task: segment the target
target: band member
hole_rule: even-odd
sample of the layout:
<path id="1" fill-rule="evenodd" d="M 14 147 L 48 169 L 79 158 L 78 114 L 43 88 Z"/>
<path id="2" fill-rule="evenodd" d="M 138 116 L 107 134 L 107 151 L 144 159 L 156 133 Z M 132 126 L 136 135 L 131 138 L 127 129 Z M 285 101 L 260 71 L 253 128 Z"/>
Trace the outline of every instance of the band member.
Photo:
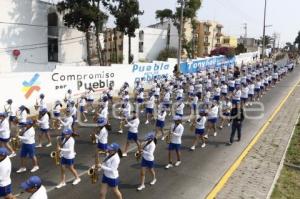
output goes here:
<path id="1" fill-rule="evenodd" d="M 257 80 L 255 84 L 255 100 L 258 101 L 259 101 L 259 100 L 261 97 L 261 83 L 260 78 L 257 78 Z"/>
<path id="2" fill-rule="evenodd" d="M 202 142 L 201 148 L 202 147 L 203 149 L 206 145 L 204 137 L 205 129 L 206 119 L 207 121 L 206 115 L 204 110 L 201 110 L 200 112 L 200 116 L 198 116 L 195 120 L 195 136 L 196 136 L 192 146 L 190 149 L 193 150 L 195 150 L 196 147 L 199 142 L 200 138 Z"/>
<path id="3" fill-rule="evenodd" d="M 142 108 L 144 101 L 144 88 L 139 88 L 136 99 L 136 101 L 138 105 L 138 110 L 141 110 L 141 113 L 143 113 L 143 106 Z"/>
<path id="4" fill-rule="evenodd" d="M 248 101 L 248 98 L 249 88 L 247 84 L 242 84 L 241 95 L 241 100 L 242 106 L 246 106 Z"/>
<path id="5" fill-rule="evenodd" d="M 193 94 L 195 93 L 191 94 L 192 99 L 191 106 L 192 106 L 191 110 L 191 114 L 189 120 L 188 118 L 188 122 L 189 122 L 193 119 L 196 114 L 197 110 L 199 97 L 195 94 Z"/>
<path id="6" fill-rule="evenodd" d="M 40 99 L 35 106 L 36 110 L 39 110 L 39 115 L 43 114 L 41 112 L 41 111 L 46 108 L 47 108 L 46 104 L 44 98 L 45 100 L 45 95 L 44 94 L 40 94 L 39 99 Z"/>
<path id="7" fill-rule="evenodd" d="M 165 120 L 167 113 L 165 108 L 163 106 L 162 108 L 159 112 L 157 116 L 156 125 L 156 138 L 158 137 L 158 133 L 161 132 L 162 136 L 161 140 L 162 139 L 163 140 L 165 139 L 164 128 L 165 124 Z"/>
<path id="8" fill-rule="evenodd" d="M 61 117 L 61 113 L 62 105 L 60 101 L 58 99 L 55 103 L 55 104 L 52 111 L 53 113 L 53 118 L 54 116 L 53 122 L 53 126 L 54 128 L 59 130 L 60 128 L 61 130 L 61 125 L 59 121 L 60 117 Z"/>
<path id="9" fill-rule="evenodd" d="M 126 119 L 128 119 L 130 116 L 131 106 L 128 99 L 125 99 L 121 107 L 120 118 L 121 119 L 120 124 L 120 130 L 118 131 L 121 135 L 123 132 L 123 130 Z"/>
<path id="10" fill-rule="evenodd" d="M 145 145 L 143 147 L 141 152 L 140 152 L 142 156 L 141 169 L 141 177 L 140 175 L 141 185 L 136 189 L 139 191 L 143 190 L 145 187 L 145 180 L 146 168 L 150 172 L 152 176 L 152 180 L 150 183 L 150 185 L 155 185 L 156 181 L 157 181 L 156 176 L 154 169 L 154 152 L 156 147 L 157 141 L 155 137 L 154 133 L 149 133 L 146 137 L 144 141 L 145 141 Z"/>
<path id="11" fill-rule="evenodd" d="M 164 167 L 167 169 L 173 167 L 172 158 L 172 151 L 176 150 L 177 159 L 177 163 L 176 161 L 175 166 L 179 166 L 181 163 L 181 154 L 180 150 L 182 139 L 181 140 L 184 131 L 184 127 L 182 124 L 182 118 L 179 116 L 174 116 L 173 121 L 174 119 L 174 124 L 172 124 L 170 134 L 170 142 L 168 150 L 168 157 L 169 163 Z"/>
<path id="12" fill-rule="evenodd" d="M 14 121 L 15 123 L 17 118 L 16 115 L 16 110 L 14 106 L 13 107 L 13 102 L 10 98 L 9 100 L 8 98 L 7 103 L 4 107 L 6 113 L 7 111 L 7 114 L 9 118 L 10 125 L 11 127 L 13 123 L 14 125 Z"/>
<path id="13" fill-rule="evenodd" d="M 218 110 L 219 108 L 216 101 L 214 101 L 208 111 L 208 131 L 206 135 L 203 137 L 208 138 L 208 135 L 210 131 L 213 131 L 214 132 L 213 135 L 215 138 L 217 135 L 217 130 L 216 126 L 218 119 Z"/>
<path id="14" fill-rule="evenodd" d="M 118 188 L 119 182 L 119 174 L 118 169 L 120 162 L 120 158 L 122 157 L 122 153 L 118 144 L 114 143 L 112 143 L 107 147 L 109 154 L 100 165 L 100 167 L 103 171 L 103 175 L 102 180 L 100 191 L 100 199 L 105 199 L 109 187 L 111 188 L 114 194 L 117 199 L 122 199 L 122 195 Z"/>
<path id="15" fill-rule="evenodd" d="M 227 96 L 228 92 L 228 87 L 226 83 L 225 84 L 225 79 L 223 82 L 222 80 L 221 90 L 221 94 L 223 98 L 223 99 Z"/>
<path id="16" fill-rule="evenodd" d="M 28 119 L 25 124 L 26 125 L 24 131 L 20 133 L 18 137 L 21 141 L 22 145 L 21 146 L 21 150 L 20 154 L 21 160 L 21 166 L 19 170 L 17 170 L 17 173 L 21 173 L 26 171 L 25 162 L 26 157 L 30 157 L 28 158 L 32 159 L 33 167 L 31 170 L 31 173 L 35 172 L 40 169 L 39 168 L 35 151 L 35 131 L 33 125 L 33 121 L 29 119 Z"/>
<path id="17" fill-rule="evenodd" d="M 185 104 L 183 103 L 182 98 L 178 98 L 176 105 L 175 114 L 177 116 L 181 117 L 182 119 L 183 116 Z"/>
<path id="18" fill-rule="evenodd" d="M 113 102 L 113 86 L 110 85 L 107 92 L 107 96 L 109 101 L 112 102 Z"/>
<path id="19" fill-rule="evenodd" d="M 94 91 L 92 87 L 90 87 L 87 92 L 86 96 L 87 100 L 87 109 L 90 108 L 92 113 L 96 112 L 95 111 L 93 104 L 94 100 L 94 96 L 93 95 L 95 91 Z"/>
<path id="20" fill-rule="evenodd" d="M 232 107 L 232 102 L 231 104 L 230 99 L 228 96 L 225 98 L 226 99 L 222 101 L 220 105 L 220 109 L 221 123 L 219 128 L 220 128 L 221 130 L 227 121 L 227 125 L 230 126 L 230 114 Z"/>
<path id="21" fill-rule="evenodd" d="M 31 195 L 28 199 L 48 199 L 46 188 L 42 185 L 42 181 L 40 177 L 36 176 L 31 176 L 29 179 L 22 183 L 21 184 L 21 188 L 28 193 L 32 194 Z"/>
<path id="22" fill-rule="evenodd" d="M 97 146 L 97 152 L 102 151 L 102 152 L 106 152 L 107 151 L 108 135 L 108 130 L 110 129 L 107 129 L 107 120 L 104 118 L 99 118 L 97 122 L 99 127 L 98 130 L 99 133 L 97 133 L 95 134 Z"/>
<path id="23" fill-rule="evenodd" d="M 149 93 L 149 97 L 147 102 L 146 103 L 146 120 L 145 124 L 148 124 L 149 122 L 150 117 L 153 118 L 154 109 L 155 103 L 155 98 L 153 94 L 154 93 L 150 91 Z"/>
<path id="24" fill-rule="evenodd" d="M 240 102 L 241 98 L 241 92 L 240 85 L 238 84 L 235 89 L 232 96 L 232 104 L 235 104 Z"/>
<path id="25" fill-rule="evenodd" d="M 221 88 L 216 84 L 215 83 L 214 94 L 213 100 L 216 100 L 214 101 L 219 102 L 221 93 Z"/>
<path id="26" fill-rule="evenodd" d="M 63 130 L 72 129 L 74 119 L 73 118 L 71 114 L 70 109 L 67 109 L 66 113 L 66 117 L 64 119 L 63 117 L 63 121 L 60 117 L 59 120 L 61 123 L 63 127 Z"/>
<path id="27" fill-rule="evenodd" d="M 65 95 L 64 101 L 67 105 L 67 108 L 69 103 L 71 100 L 72 102 L 72 90 L 70 89 L 68 89 L 66 94 Z"/>
<path id="28" fill-rule="evenodd" d="M 16 156 L 16 154 L 12 147 L 11 147 L 9 143 L 11 135 L 10 129 L 9 126 L 9 120 L 7 114 L 8 113 L 0 113 L 0 141 L 1 147 L 5 147 L 11 152 L 10 157 L 12 157 Z"/>
<path id="29" fill-rule="evenodd" d="M 26 124 L 28 114 L 30 114 L 30 110 L 26 107 L 23 105 L 19 107 L 19 112 L 18 119 L 20 130 L 21 132 L 21 130 Z"/>
<path id="30" fill-rule="evenodd" d="M 254 101 L 255 87 L 254 83 L 252 82 L 254 81 L 250 81 L 249 84 L 248 99 L 250 107 L 251 106 L 253 101 Z"/>
<path id="31" fill-rule="evenodd" d="M 55 187 L 58 189 L 63 187 L 66 186 L 65 173 L 66 168 L 68 168 L 73 175 L 74 175 L 75 179 L 72 183 L 74 185 L 76 185 L 81 182 L 81 179 L 80 179 L 78 174 L 74 167 L 74 162 L 76 154 L 75 149 L 75 141 L 73 132 L 71 129 L 67 129 L 63 131 L 63 138 L 61 144 L 58 145 L 58 149 L 57 150 L 61 152 L 61 182 Z"/>
<path id="32" fill-rule="evenodd" d="M 50 114 L 46 108 L 45 108 L 41 110 L 40 115 L 41 113 L 40 118 L 37 122 L 39 124 L 40 128 L 40 134 L 38 136 L 38 145 L 37 143 L 36 148 L 38 148 L 42 147 L 42 145 L 41 140 L 44 135 L 48 141 L 48 144 L 45 146 L 48 147 L 52 146 L 49 130 L 50 126 L 49 125 L 50 118 Z"/>
<path id="33" fill-rule="evenodd" d="M 87 112 L 86 107 L 86 97 L 83 95 L 82 95 L 79 100 L 78 105 L 79 103 L 79 110 L 81 115 L 84 119 L 84 122 L 87 122 L 88 121 L 86 115 Z"/>
<path id="34" fill-rule="evenodd" d="M 127 140 L 124 150 L 123 156 L 125 157 L 127 156 L 127 152 L 130 142 L 133 141 L 135 142 L 139 150 L 140 148 L 140 144 L 138 138 L 138 129 L 140 122 L 136 111 L 133 111 L 132 113 L 132 117 L 128 122 L 127 118 L 125 121 L 126 125 L 124 126 L 129 127 L 128 131 Z"/>
<path id="35" fill-rule="evenodd" d="M 9 153 L 7 149 L 3 147 L 1 147 L 0 150 L 0 177 L 1 175 L 0 182 L 0 198 L 2 197 L 5 199 L 15 199 L 15 198 L 12 193 L 11 177 L 11 172 L 12 166 L 10 158 L 8 156 Z"/>

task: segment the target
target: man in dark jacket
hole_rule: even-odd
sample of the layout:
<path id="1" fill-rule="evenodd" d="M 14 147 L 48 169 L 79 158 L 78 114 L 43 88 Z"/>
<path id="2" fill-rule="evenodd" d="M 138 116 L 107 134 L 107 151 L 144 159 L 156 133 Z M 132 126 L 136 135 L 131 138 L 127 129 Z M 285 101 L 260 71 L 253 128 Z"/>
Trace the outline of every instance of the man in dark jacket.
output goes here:
<path id="1" fill-rule="evenodd" d="M 232 130 L 230 140 L 228 144 L 230 145 L 234 142 L 234 138 L 237 130 L 238 136 L 238 141 L 240 141 L 241 137 L 242 123 L 244 119 L 244 111 L 240 104 L 241 103 L 237 103 L 233 109 L 232 108 L 231 112 Z"/>

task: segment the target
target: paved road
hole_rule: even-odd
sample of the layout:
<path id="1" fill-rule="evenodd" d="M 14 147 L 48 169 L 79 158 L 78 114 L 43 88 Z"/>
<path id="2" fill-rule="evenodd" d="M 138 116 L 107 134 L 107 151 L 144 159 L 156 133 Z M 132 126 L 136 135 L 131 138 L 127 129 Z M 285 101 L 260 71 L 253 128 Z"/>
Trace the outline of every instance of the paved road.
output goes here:
<path id="1" fill-rule="evenodd" d="M 258 120 L 250 120 L 245 122 L 242 141 L 231 146 L 225 146 L 229 136 L 229 129 L 225 129 L 219 132 L 218 136 L 210 139 L 208 146 L 204 149 L 197 149 L 193 153 L 188 150 L 192 143 L 194 136 L 187 126 L 183 139 L 182 164 L 177 168 L 173 168 L 165 171 L 164 167 L 167 162 L 167 145 L 163 142 L 159 142 L 156 152 L 156 169 L 158 181 L 156 185 L 151 187 L 147 184 L 145 190 L 137 193 L 136 188 L 139 183 L 139 165 L 134 158 L 132 152 L 128 157 L 121 160 L 120 169 L 120 173 L 121 183 L 120 188 L 125 198 L 129 199 L 144 198 L 142 199 L 162 198 L 169 199 L 173 198 L 184 199 L 204 198 L 217 182 L 224 173 L 247 145 L 261 126 L 265 123 L 272 112 L 289 90 L 296 82 L 299 78 L 300 72 L 298 68 L 291 74 L 265 95 L 262 100 L 265 107 L 265 113 L 262 119 Z M 90 198 L 98 198 L 99 189 L 99 185 L 91 185 L 88 175 L 82 175 L 82 181 L 79 185 L 75 187 L 70 184 L 59 190 L 52 189 L 59 182 L 59 168 L 54 165 L 53 161 L 49 157 L 51 149 L 39 149 L 38 153 L 41 168 L 36 174 L 41 176 L 49 191 L 49 198 L 83 199 Z M 77 140 L 76 149 L 77 153 L 76 166 L 80 173 L 84 174 L 93 162 L 93 155 L 96 147 L 90 144 L 89 135 L 91 128 L 80 128 L 79 130 L 81 137 Z M 14 192 L 21 191 L 17 188 L 20 182 L 31 174 L 17 174 L 13 173 L 14 188 Z M 123 145 L 126 139 L 126 134 L 120 135 L 116 133 L 109 134 L 109 140 L 117 142 Z M 154 127 L 154 124 L 150 125 L 142 125 L 140 129 L 141 135 L 143 135 Z M 14 171 L 19 167 L 18 158 L 14 158 L 13 163 Z M 118 124 L 115 119 L 112 123 L 114 133 L 118 129 Z M 114 198 L 109 193 L 108 198 Z M 20 198 L 26 198 L 25 194 Z M 69 175 L 70 180 L 73 177 Z M 151 180 L 147 178 L 147 182 Z"/>

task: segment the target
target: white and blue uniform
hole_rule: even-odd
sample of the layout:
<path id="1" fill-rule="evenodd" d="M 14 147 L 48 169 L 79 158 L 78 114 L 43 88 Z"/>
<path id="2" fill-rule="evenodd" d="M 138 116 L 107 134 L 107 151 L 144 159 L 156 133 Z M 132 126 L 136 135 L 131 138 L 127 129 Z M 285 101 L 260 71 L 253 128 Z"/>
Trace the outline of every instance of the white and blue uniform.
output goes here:
<path id="1" fill-rule="evenodd" d="M 68 137 L 70 138 L 64 138 L 62 141 L 62 145 L 63 145 L 61 149 L 61 164 L 64 165 L 70 166 L 74 164 L 74 160 L 76 155 L 75 148 L 75 139 L 72 137 Z"/>
<path id="2" fill-rule="evenodd" d="M 48 114 L 46 113 L 37 121 L 40 126 L 41 133 L 42 132 L 46 132 L 44 133 L 48 132 L 49 128 L 49 119 L 50 119 Z"/>
<path id="3" fill-rule="evenodd" d="M 12 193 L 11 179 L 10 174 L 11 176 L 11 170 L 12 166 L 10 158 L 7 156 L 1 161 L 0 162 L 0 197 L 4 197 Z"/>
<path id="4" fill-rule="evenodd" d="M 96 140 L 97 145 L 98 149 L 105 151 L 107 150 L 108 136 L 108 132 L 106 128 L 104 127 L 101 129 L 99 134 L 95 134 Z"/>
<path id="5" fill-rule="evenodd" d="M 130 121 L 128 121 L 128 123 L 124 126 L 129 127 L 128 132 L 127 140 L 128 138 L 128 140 L 132 140 L 137 141 L 138 139 L 138 135 L 137 137 L 138 132 L 138 128 L 140 123 L 140 120 L 137 118 L 134 119 Z"/>
<path id="6" fill-rule="evenodd" d="M 3 121 L 0 121 L 0 142 L 7 142 L 5 143 L 9 142 L 10 138 L 10 130 L 8 118 L 4 118 L 6 119 L 3 119 Z"/>
<path id="7" fill-rule="evenodd" d="M 150 169 L 154 167 L 154 153 L 156 146 L 153 140 L 151 141 L 149 142 L 151 143 L 147 143 L 143 149 L 142 154 L 142 159 L 141 166 L 144 167 L 145 167 Z"/>
<path id="8" fill-rule="evenodd" d="M 103 174 L 102 183 L 108 184 L 108 186 L 113 187 L 117 187 L 119 184 L 119 174 L 118 169 L 120 162 L 120 158 L 117 152 L 111 156 L 110 155 L 104 160 L 102 165 L 101 166 L 102 170 L 104 171 Z"/>
<path id="9" fill-rule="evenodd" d="M 156 127 L 160 128 L 164 128 L 165 124 L 165 118 L 167 114 L 166 111 L 162 111 L 157 115 L 156 126 Z"/>
<path id="10" fill-rule="evenodd" d="M 205 131 L 205 126 L 207 119 L 205 116 L 199 116 L 196 120 L 195 133 L 196 135 L 200 134 L 198 135 L 203 135 Z"/>
<path id="11" fill-rule="evenodd" d="M 176 151 L 180 150 L 180 148 L 182 141 L 182 136 L 184 132 L 184 126 L 182 124 L 178 124 L 176 127 L 174 123 L 171 127 L 172 131 L 171 132 L 171 141 L 169 145 L 169 150 L 176 150 Z"/>
<path id="12" fill-rule="evenodd" d="M 35 131 L 33 127 L 31 127 L 25 131 L 22 136 L 18 136 L 20 139 L 22 143 L 21 150 L 20 154 L 21 158 L 24 158 L 28 156 L 31 158 L 33 158 L 35 155 Z"/>

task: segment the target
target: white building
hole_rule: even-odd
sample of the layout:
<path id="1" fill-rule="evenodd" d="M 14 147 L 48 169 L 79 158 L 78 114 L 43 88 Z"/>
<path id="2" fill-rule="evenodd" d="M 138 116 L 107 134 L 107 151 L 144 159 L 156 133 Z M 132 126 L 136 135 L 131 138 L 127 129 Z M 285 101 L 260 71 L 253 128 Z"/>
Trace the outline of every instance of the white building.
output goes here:
<path id="1" fill-rule="evenodd" d="M 166 29 L 160 29 L 145 27 L 147 28 L 143 28 L 136 31 L 136 37 L 132 38 L 131 45 L 132 43 L 131 52 L 133 56 L 134 54 L 134 62 L 151 62 L 157 59 L 158 55 L 159 55 L 160 51 L 165 49 L 167 45 L 167 36 L 168 34 Z M 123 48 L 124 58 L 123 63 L 128 63 L 128 38 L 129 37 L 125 36 L 123 42 Z M 178 37 L 171 34 L 170 39 L 170 48 L 177 48 L 178 41 Z"/>
<path id="2" fill-rule="evenodd" d="M 64 64 L 83 65 L 86 58 L 85 37 L 83 33 L 63 26 L 62 16 L 57 12 L 52 4 L 38 0 L 1 0 L 0 3 L 1 10 L 0 15 L 0 58 L 1 62 L 0 69 L 0 73 L 7 72 L 41 71 L 45 71 L 54 70 L 56 63 Z M 18 52 L 21 54 L 17 57 L 14 56 L 14 52 Z"/>

